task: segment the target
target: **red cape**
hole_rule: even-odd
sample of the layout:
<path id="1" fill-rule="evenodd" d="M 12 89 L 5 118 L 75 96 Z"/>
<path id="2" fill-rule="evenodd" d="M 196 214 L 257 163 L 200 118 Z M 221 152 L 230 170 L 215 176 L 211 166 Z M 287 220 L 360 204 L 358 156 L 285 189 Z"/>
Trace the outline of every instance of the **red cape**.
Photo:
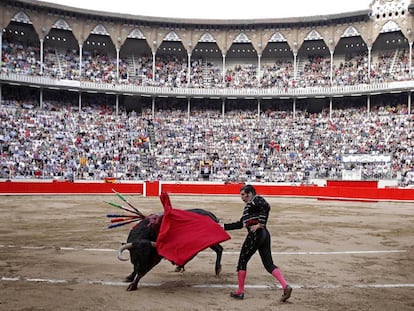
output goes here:
<path id="1" fill-rule="evenodd" d="M 183 265 L 186 263 L 199 252 L 211 246 L 230 239 L 230 237 L 221 226 L 209 217 L 204 215 L 200 215 L 193 212 L 172 208 L 168 193 L 162 192 L 160 198 L 164 208 L 164 214 L 156 244 L 158 253 L 165 258 L 177 265 Z"/>

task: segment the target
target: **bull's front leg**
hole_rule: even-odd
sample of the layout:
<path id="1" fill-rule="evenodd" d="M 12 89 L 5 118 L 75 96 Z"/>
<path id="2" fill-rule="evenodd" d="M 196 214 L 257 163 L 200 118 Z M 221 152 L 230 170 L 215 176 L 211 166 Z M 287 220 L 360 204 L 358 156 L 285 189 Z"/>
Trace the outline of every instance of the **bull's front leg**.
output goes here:
<path id="1" fill-rule="evenodd" d="M 127 276 L 126 275 L 125 282 L 132 282 L 134 280 L 136 275 L 135 271 L 132 272 L 132 273 Z"/>
<path id="2" fill-rule="evenodd" d="M 134 271 L 131 275 L 135 273 L 135 277 L 132 282 L 131 282 L 127 288 L 127 291 L 133 291 L 137 290 L 139 281 L 154 267 L 161 261 L 162 257 L 157 254 L 148 265 L 146 268 L 142 267 L 136 267 L 135 266 Z"/>
<path id="3" fill-rule="evenodd" d="M 210 248 L 215 251 L 217 256 L 216 258 L 215 269 L 215 273 L 217 277 L 220 273 L 222 268 L 221 264 L 221 260 L 223 251 L 223 247 L 219 244 L 217 244 L 210 247 Z"/>
<path id="4" fill-rule="evenodd" d="M 135 277 L 132 281 L 127 288 L 127 291 L 133 291 L 137 290 L 138 286 L 138 284 L 140 280 L 146 273 L 142 274 L 133 272 L 130 276 L 133 275 L 135 275 Z"/>

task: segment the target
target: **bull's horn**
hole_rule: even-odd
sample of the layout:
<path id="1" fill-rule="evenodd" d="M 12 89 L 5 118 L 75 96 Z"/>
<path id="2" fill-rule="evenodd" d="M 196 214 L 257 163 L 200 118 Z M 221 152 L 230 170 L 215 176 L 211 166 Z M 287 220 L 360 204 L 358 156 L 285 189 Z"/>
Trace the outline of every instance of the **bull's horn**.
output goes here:
<path id="1" fill-rule="evenodd" d="M 122 257 L 122 252 L 127 249 L 128 249 L 128 250 L 132 248 L 132 243 L 127 243 L 123 245 L 119 248 L 118 252 L 118 256 L 117 256 L 119 260 L 124 261 L 128 261 L 128 258 Z"/>

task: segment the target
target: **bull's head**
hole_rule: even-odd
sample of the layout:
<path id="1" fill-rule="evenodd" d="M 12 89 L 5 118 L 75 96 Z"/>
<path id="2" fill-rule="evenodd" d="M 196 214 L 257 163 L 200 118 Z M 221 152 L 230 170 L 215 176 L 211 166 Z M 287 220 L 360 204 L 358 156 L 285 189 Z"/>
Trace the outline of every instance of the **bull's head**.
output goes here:
<path id="1" fill-rule="evenodd" d="M 122 255 L 123 251 L 127 249 L 130 250 L 136 248 L 134 249 L 139 249 L 145 247 L 151 247 L 156 248 L 156 242 L 143 239 L 133 243 L 126 243 L 122 245 L 118 251 L 118 259 L 122 261 L 128 261 L 128 258 L 123 257 Z"/>

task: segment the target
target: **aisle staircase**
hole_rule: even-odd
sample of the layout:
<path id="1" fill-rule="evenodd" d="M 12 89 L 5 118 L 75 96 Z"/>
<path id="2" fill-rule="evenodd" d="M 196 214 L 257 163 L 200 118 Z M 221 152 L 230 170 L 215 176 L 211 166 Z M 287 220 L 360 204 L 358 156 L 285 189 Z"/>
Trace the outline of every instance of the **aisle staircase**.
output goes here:
<path id="1" fill-rule="evenodd" d="M 205 87 L 209 87 L 212 86 L 212 79 L 213 79 L 210 75 L 210 70 L 208 66 L 208 62 L 207 60 L 203 60 L 203 83 Z"/>

